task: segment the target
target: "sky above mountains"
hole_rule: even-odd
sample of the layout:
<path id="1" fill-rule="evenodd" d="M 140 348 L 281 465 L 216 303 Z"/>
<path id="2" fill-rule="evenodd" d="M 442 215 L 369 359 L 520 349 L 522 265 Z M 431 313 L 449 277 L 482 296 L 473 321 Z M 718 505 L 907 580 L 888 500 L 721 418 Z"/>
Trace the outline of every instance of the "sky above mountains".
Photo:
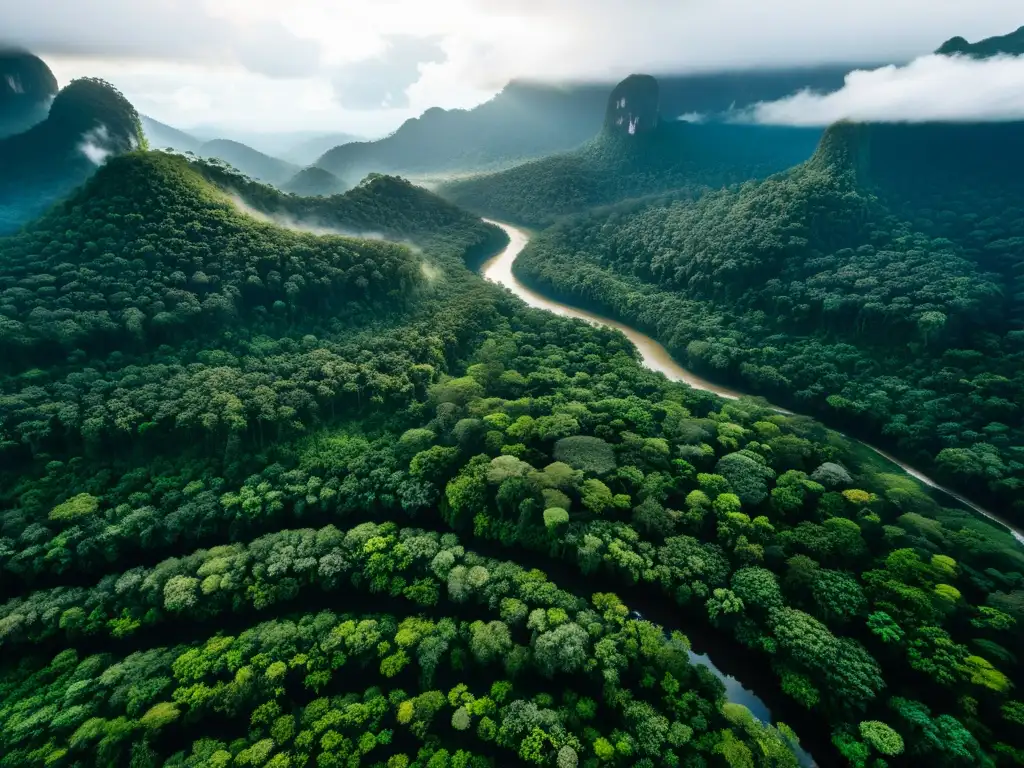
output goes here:
<path id="1" fill-rule="evenodd" d="M 63 85 L 75 76 L 92 75 L 111 80 L 144 113 L 184 128 L 202 125 L 241 129 L 260 125 L 264 130 L 335 129 L 368 135 L 384 133 L 430 106 L 470 107 L 494 95 L 510 78 L 613 80 L 635 71 L 662 73 L 756 66 L 831 63 L 905 62 L 929 52 L 954 34 L 973 39 L 1009 32 L 1024 23 L 1024 12 L 1006 0 L 862 0 L 856 4 L 807 0 L 393 0 L 109 0 L 34 0 L 30 3 L 1 0 L 0 44 L 20 45 L 44 57 Z"/>

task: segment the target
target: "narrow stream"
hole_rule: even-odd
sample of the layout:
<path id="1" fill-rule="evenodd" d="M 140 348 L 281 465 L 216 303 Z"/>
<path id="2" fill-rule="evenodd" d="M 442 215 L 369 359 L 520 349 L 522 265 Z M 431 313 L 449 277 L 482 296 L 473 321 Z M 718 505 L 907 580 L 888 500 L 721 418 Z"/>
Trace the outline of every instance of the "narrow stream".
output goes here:
<path id="1" fill-rule="evenodd" d="M 677 363 L 660 343 L 627 325 L 585 310 L 575 308 L 547 298 L 523 285 L 512 273 L 512 265 L 530 240 L 525 232 L 505 223 L 487 220 L 505 231 L 511 240 L 506 249 L 482 265 L 481 272 L 486 279 L 503 285 L 532 307 L 546 310 L 558 315 L 580 319 L 592 324 L 613 328 L 620 331 L 637 347 L 645 367 L 664 374 L 671 381 L 681 381 L 695 388 L 713 393 L 727 399 L 739 399 L 744 393 L 711 382 L 693 373 Z M 1009 531 L 1018 542 L 1024 545 L 1024 532 L 998 515 L 937 482 L 886 452 L 862 441 L 864 446 L 927 486 L 955 500 L 964 506 L 996 523 Z M 788 414 L 793 412 L 773 406 L 778 412 Z"/>

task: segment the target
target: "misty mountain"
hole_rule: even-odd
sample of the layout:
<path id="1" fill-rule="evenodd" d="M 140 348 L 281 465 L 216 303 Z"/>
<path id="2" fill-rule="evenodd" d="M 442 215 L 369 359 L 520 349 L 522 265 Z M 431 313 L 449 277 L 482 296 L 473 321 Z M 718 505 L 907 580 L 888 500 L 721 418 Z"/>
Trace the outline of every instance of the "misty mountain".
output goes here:
<path id="1" fill-rule="evenodd" d="M 946 55 L 965 55 L 974 58 L 987 58 L 999 55 L 1010 55 L 1015 56 L 1024 55 L 1024 25 L 1015 31 L 1006 35 L 987 38 L 975 43 L 969 43 L 965 38 L 958 36 L 946 41 L 935 53 Z"/>
<path id="2" fill-rule="evenodd" d="M 499 170 L 519 162 L 573 149 L 594 136 L 602 123 L 612 83 L 594 83 L 560 86 L 513 80 L 496 98 L 470 110 L 430 109 L 421 116 L 407 121 L 395 133 L 379 141 L 353 143 L 329 151 L 315 163 L 351 184 L 372 171 L 429 174 L 463 171 Z M 780 98 L 802 88 L 829 91 L 839 88 L 852 65 L 778 70 L 755 70 L 708 74 L 664 76 L 660 78 L 661 113 L 671 118 L 690 113 L 714 115 L 761 101 Z"/>
<path id="3" fill-rule="evenodd" d="M 290 179 L 299 171 L 299 167 L 287 162 L 260 152 L 242 143 L 226 139 L 218 139 L 202 144 L 194 153 L 202 157 L 222 160 L 251 178 L 274 185 L 281 185 Z"/>
<path id="4" fill-rule="evenodd" d="M 98 79 L 84 78 L 74 81 L 59 92 L 53 101 L 46 120 L 22 133 L 0 139 L 0 231 L 11 231 L 37 215 L 86 180 L 108 157 L 130 151 L 144 144 L 144 136 L 139 117 L 133 106 L 110 84 Z"/>
<path id="5" fill-rule="evenodd" d="M 156 120 L 145 115 L 140 115 L 141 123 L 149 145 L 155 149 L 165 149 L 170 148 L 182 152 L 197 152 L 204 142 L 193 135 Z"/>
<path id="6" fill-rule="evenodd" d="M 282 151 L 275 153 L 283 159 L 301 166 L 305 166 L 313 164 L 322 156 L 333 148 L 347 144 L 365 140 L 360 137 L 345 133 L 332 133 L 319 135 L 304 139 L 292 144 Z"/>
<path id="7" fill-rule="evenodd" d="M 315 166 L 311 166 L 302 170 L 281 187 L 283 191 L 302 196 L 330 196 L 344 192 L 344 186 L 338 178 L 329 172 Z"/>
<path id="8" fill-rule="evenodd" d="M 248 146 L 266 155 L 287 160 L 301 167 L 311 164 L 326 152 L 334 147 L 353 141 L 368 140 L 365 136 L 361 137 L 340 131 L 310 130 L 287 130 L 279 131 L 239 129 L 210 124 L 190 127 L 188 132 L 206 143 L 216 139 L 228 139 Z"/>
<path id="9" fill-rule="evenodd" d="M 41 59 L 24 51 L 0 49 L 0 138 L 22 132 L 46 118 L 50 103 L 58 91 L 57 81 L 50 69 Z"/>
<path id="10" fill-rule="evenodd" d="M 648 75 L 633 75 L 617 85 L 606 99 L 604 125 L 598 134 L 578 149 L 536 160 L 502 171 L 449 182 L 439 192 L 456 203 L 480 213 L 532 225 L 548 224 L 558 217 L 623 200 L 670 192 L 684 197 L 698 195 L 705 190 L 770 175 L 807 159 L 815 150 L 822 131 L 815 129 L 684 121 L 664 116 L 658 80 Z"/>
<path id="11" fill-rule="evenodd" d="M 170 148 L 180 152 L 190 152 L 208 159 L 216 159 L 228 163 L 252 178 L 279 186 L 296 176 L 303 163 L 292 163 L 256 149 L 243 142 L 225 138 L 206 140 L 194 134 L 180 130 L 143 115 L 142 124 L 150 145 L 155 149 Z M 316 149 L 325 144 L 335 146 L 335 139 L 345 139 L 347 134 L 333 134 L 329 136 L 317 136 L 312 139 L 306 139 L 298 145 L 298 155 L 311 156 Z M 320 188 L 331 188 L 331 192 L 310 192 L 304 194 L 332 194 L 340 190 L 319 177 Z M 278 146 L 290 145 L 294 135 L 285 133 L 277 142 Z M 312 162 L 319 155 L 313 155 L 305 164 Z M 300 184 L 310 184 L 309 180 L 299 180 Z"/>

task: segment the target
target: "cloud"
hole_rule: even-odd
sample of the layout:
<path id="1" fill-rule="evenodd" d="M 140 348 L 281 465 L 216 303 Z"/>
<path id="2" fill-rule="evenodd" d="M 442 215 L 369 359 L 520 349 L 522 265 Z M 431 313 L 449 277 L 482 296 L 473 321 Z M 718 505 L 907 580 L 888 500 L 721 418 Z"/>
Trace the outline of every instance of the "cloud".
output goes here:
<path id="1" fill-rule="evenodd" d="M 250 205 L 239 195 L 233 191 L 226 191 L 225 195 L 238 211 L 258 221 L 300 233 L 322 236 L 338 236 L 370 240 L 387 240 L 382 234 L 374 232 L 361 232 L 332 226 L 324 223 L 314 218 L 297 218 L 284 211 L 269 213 L 258 210 Z"/>
<path id="2" fill-rule="evenodd" d="M 203 62 L 209 64 L 237 64 L 268 77 L 292 77 L 315 72 L 320 62 L 320 42 L 296 36 L 279 19 L 235 19 L 217 14 L 215 5 L 202 0 L 91 0 L 87 3 L 64 0 L 37 0 L 17 4 L 4 0 L 4 22 L 0 30 L 0 44 L 22 47 L 42 56 L 66 56 L 84 59 L 144 59 Z"/>
<path id="3" fill-rule="evenodd" d="M 333 82 L 338 101 L 343 107 L 357 109 L 402 108 L 409 106 L 408 89 L 420 79 L 422 65 L 444 63 L 448 57 L 437 38 L 421 38 L 405 35 L 390 35 L 385 38 L 386 49 L 381 55 L 344 66 L 334 78 Z"/>
<path id="4" fill-rule="evenodd" d="M 110 136 L 107 128 L 104 124 L 99 126 L 83 134 L 81 142 L 78 146 L 79 151 L 94 164 L 98 166 L 102 165 L 115 150 L 109 148 Z"/>
<path id="5" fill-rule="evenodd" d="M 517 26 L 490 57 L 493 63 L 501 63 L 508 74 L 588 79 L 623 76 L 636 71 L 659 73 L 832 63 L 901 63 L 930 52 L 955 34 L 972 39 L 1010 32 L 1024 21 L 1019 5 L 1001 0 L 865 0 L 854 3 L 814 0 L 604 0 L 471 0 L 471 5 L 499 19 L 504 31 L 506 18 L 525 23 L 525 31 Z"/>
<path id="6" fill-rule="evenodd" d="M 65 61 L 59 77 L 108 73 L 131 101 L 166 104 L 155 117 L 172 124 L 195 123 L 194 115 L 203 111 L 202 123 L 255 124 L 375 133 L 395 127 L 393 121 L 434 107 L 472 107 L 499 91 L 511 79 L 614 81 L 632 72 L 673 73 L 833 63 L 868 65 L 909 62 L 958 34 L 972 40 L 1011 31 L 1023 21 L 1019 5 L 1007 0 L 871 0 L 847 3 L 812 0 L 467 0 L 291 0 L 78 0 L 0 0 L 4 8 L 0 39 Z M 205 70 L 183 83 L 169 83 L 169 74 L 190 67 Z M 169 91 L 179 91 L 178 101 L 168 98 Z"/>
<path id="7" fill-rule="evenodd" d="M 738 120 L 780 125 L 813 126 L 827 125 L 842 119 L 877 122 L 955 122 L 1024 120 L 1024 57 L 1001 57 L 979 60 L 957 56 L 953 57 L 928 55 L 901 67 L 893 66 L 851 72 L 846 77 L 844 87 L 836 92 L 825 94 L 803 91 L 778 101 L 760 103 L 737 116 Z"/>

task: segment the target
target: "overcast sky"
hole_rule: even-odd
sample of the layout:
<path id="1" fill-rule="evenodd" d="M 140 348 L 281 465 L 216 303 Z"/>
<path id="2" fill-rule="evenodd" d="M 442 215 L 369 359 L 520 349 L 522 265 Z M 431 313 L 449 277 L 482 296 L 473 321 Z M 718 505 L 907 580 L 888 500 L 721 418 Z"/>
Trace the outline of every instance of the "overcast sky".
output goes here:
<path id="1" fill-rule="evenodd" d="M 111 80 L 144 113 L 184 129 L 202 125 L 251 130 L 316 130 L 379 134 L 431 106 L 470 107 L 490 97 L 512 77 L 612 80 L 635 71 L 662 72 L 832 62 L 910 61 L 958 34 L 971 40 L 1011 31 L 1024 23 L 1024 9 L 1011 0 L 545 0 L 99 0 L 0 0 L 0 42 L 25 47 L 44 57 L 63 85 L 76 76 L 91 75 Z"/>

